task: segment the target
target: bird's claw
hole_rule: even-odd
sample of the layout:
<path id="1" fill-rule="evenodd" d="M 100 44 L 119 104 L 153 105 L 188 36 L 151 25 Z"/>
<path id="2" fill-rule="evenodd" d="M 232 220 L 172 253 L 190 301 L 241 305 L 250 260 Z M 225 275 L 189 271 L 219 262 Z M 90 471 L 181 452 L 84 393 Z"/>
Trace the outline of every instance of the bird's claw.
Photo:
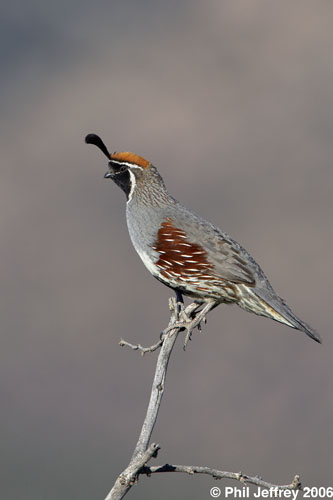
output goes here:
<path id="1" fill-rule="evenodd" d="M 186 330 L 186 334 L 184 342 L 184 351 L 188 343 L 191 340 L 192 332 L 196 327 L 201 333 L 202 329 L 201 322 L 205 322 L 203 323 L 206 324 L 206 315 L 213 306 L 213 304 L 209 303 L 205 305 L 202 309 L 198 311 L 194 308 L 191 310 L 190 308 L 190 314 L 186 313 L 183 303 L 177 302 L 175 300 L 175 304 L 177 304 L 178 316 L 178 321 L 169 326 L 162 332 L 162 336 L 166 334 L 173 329 Z M 178 309 L 180 306 L 180 312 Z"/>

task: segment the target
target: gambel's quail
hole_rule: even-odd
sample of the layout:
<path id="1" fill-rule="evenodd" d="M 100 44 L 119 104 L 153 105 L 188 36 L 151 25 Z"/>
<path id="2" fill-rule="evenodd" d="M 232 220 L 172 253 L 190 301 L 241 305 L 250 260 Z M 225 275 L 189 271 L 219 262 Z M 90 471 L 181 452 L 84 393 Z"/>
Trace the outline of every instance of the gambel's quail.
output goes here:
<path id="1" fill-rule="evenodd" d="M 126 215 L 128 228 L 131 240 L 142 261 L 153 276 L 167 286 L 175 290 L 178 298 L 184 294 L 203 304 L 203 316 L 210 310 L 221 303 L 236 304 L 247 311 L 275 320 L 290 327 L 304 332 L 315 341 L 322 342 L 318 333 L 294 314 L 282 298 L 277 295 L 261 268 L 244 248 L 223 231 L 191 212 L 169 194 L 157 169 L 150 162 L 135 154 L 128 152 L 110 154 L 99 136 L 90 133 L 85 139 L 86 143 L 93 144 L 100 148 L 109 160 L 108 169 L 104 177 L 111 179 L 124 191 L 127 199 Z"/>

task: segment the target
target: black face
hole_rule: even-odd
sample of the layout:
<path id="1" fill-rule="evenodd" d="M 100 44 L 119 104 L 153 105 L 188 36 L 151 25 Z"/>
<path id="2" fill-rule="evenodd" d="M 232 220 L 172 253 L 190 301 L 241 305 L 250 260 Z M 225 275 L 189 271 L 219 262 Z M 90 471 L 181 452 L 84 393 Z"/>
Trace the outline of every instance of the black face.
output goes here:
<path id="1" fill-rule="evenodd" d="M 111 161 L 110 161 L 108 166 L 109 168 L 104 177 L 112 179 L 125 193 L 128 200 L 131 189 L 131 178 L 128 169 L 127 165 L 120 165 Z"/>
<path id="2" fill-rule="evenodd" d="M 120 162 L 113 161 L 109 161 L 108 170 L 104 176 L 106 178 L 110 178 L 117 184 L 118 184 L 125 193 L 128 200 L 131 189 L 131 177 L 128 170 L 128 165 Z M 85 143 L 92 144 L 98 147 L 109 160 L 111 156 L 105 145 L 99 136 L 95 134 L 88 134 L 85 138 Z"/>

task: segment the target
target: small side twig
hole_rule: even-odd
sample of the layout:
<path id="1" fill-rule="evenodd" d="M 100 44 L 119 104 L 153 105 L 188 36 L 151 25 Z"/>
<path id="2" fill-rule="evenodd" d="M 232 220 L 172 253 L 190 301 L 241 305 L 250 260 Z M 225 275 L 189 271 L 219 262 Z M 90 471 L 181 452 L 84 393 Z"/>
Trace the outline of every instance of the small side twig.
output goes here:
<path id="1" fill-rule="evenodd" d="M 162 337 L 157 343 L 153 345 L 148 347 L 144 347 L 140 344 L 135 345 L 128 342 L 123 339 L 119 340 L 119 345 L 123 347 L 124 346 L 130 347 L 133 350 L 138 350 L 141 352 L 142 356 L 146 353 L 149 352 L 153 352 L 159 348 L 162 344 L 164 339 Z"/>
<path id="2" fill-rule="evenodd" d="M 260 476 L 250 476 L 241 472 L 236 473 L 234 472 L 221 471 L 216 469 L 200 466 L 176 465 L 165 464 L 160 466 L 144 466 L 139 472 L 139 474 L 145 474 L 149 476 L 152 474 L 166 472 L 171 472 L 186 473 L 191 475 L 196 474 L 204 474 L 212 476 L 215 479 L 232 479 L 240 482 L 244 484 L 249 484 L 268 489 L 289 490 L 301 490 L 302 486 L 299 475 L 296 475 L 291 483 L 286 485 L 278 485 L 265 481 Z"/>

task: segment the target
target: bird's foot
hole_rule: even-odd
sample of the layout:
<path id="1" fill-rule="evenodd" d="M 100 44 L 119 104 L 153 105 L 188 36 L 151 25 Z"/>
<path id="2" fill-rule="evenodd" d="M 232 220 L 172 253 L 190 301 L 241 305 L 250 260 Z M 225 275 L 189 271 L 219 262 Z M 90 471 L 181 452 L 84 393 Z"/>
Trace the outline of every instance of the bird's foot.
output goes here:
<path id="1" fill-rule="evenodd" d="M 185 324 L 190 323 L 194 319 L 194 315 L 197 310 L 203 304 L 200 302 L 192 302 L 189 306 L 185 307 L 184 300 L 182 294 L 176 289 L 176 297 L 170 299 L 169 306 L 170 310 L 175 310 L 177 313 L 177 324 L 181 323 L 185 329 Z"/>
<path id="2" fill-rule="evenodd" d="M 187 311 L 184 305 L 184 303 L 177 303 L 178 309 L 178 319 L 180 323 L 185 323 L 183 324 L 190 323 L 192 320 L 191 314 L 192 316 L 192 310 L 189 314 Z"/>
<path id="3" fill-rule="evenodd" d="M 177 301 L 177 299 L 172 296 L 169 300 L 169 310 L 177 312 L 177 320 L 171 324 L 161 333 L 160 338 L 161 338 L 172 330 L 174 329 L 178 329 L 182 330 L 187 329 L 187 326 L 190 325 L 195 317 L 196 310 L 202 305 L 199 303 L 194 302 L 185 307 L 183 302 Z"/>
<path id="4" fill-rule="evenodd" d="M 207 313 L 214 307 L 214 303 L 207 303 L 201 310 L 197 312 L 191 321 L 184 325 L 187 331 L 185 338 L 184 343 L 183 349 L 185 350 L 188 343 L 191 339 L 192 333 L 193 330 L 197 327 L 200 332 L 202 331 L 201 324 L 201 322 L 207 323 L 206 317 Z"/>
<path id="5" fill-rule="evenodd" d="M 206 303 L 202 309 L 198 311 L 196 310 L 202 305 L 194 302 L 186 308 L 181 303 L 181 309 L 178 313 L 178 321 L 169 326 L 163 331 L 163 335 L 174 329 L 186 330 L 186 334 L 184 342 L 184 351 L 188 343 L 191 340 L 192 332 L 197 326 L 200 332 L 201 330 L 201 324 L 202 322 L 206 323 L 206 316 L 209 311 L 214 307 L 214 302 Z M 178 307 L 179 303 L 178 301 L 177 306 Z"/>

